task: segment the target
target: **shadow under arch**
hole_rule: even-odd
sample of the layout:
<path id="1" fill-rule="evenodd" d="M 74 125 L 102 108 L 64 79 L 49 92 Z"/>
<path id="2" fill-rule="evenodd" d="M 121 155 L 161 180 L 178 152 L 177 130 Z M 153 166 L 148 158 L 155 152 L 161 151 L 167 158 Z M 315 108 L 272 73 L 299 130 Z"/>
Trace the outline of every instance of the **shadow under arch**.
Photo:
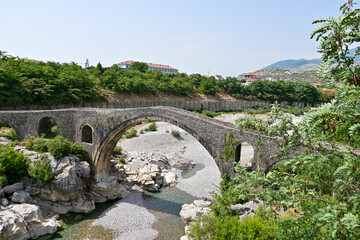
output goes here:
<path id="1" fill-rule="evenodd" d="M 92 127 L 88 124 L 84 124 L 81 128 L 81 142 L 91 143 L 92 145 L 93 139 L 93 131 Z"/>
<path id="2" fill-rule="evenodd" d="M 209 153 L 215 159 L 214 151 L 207 142 L 202 139 L 199 134 L 194 131 L 185 125 L 176 120 L 165 117 L 159 116 L 144 116 L 142 117 L 136 117 L 122 122 L 112 129 L 108 133 L 100 144 L 97 151 L 94 156 L 93 172 L 95 173 L 95 178 L 100 179 L 108 176 L 110 160 L 113 150 L 120 139 L 125 133 L 128 130 L 139 123 L 149 120 L 155 120 L 169 123 L 182 129 L 191 135 L 200 142 L 200 143 Z M 215 162 L 221 172 L 220 167 L 216 161 Z"/>
<path id="3" fill-rule="evenodd" d="M 53 131 L 53 126 L 57 125 L 55 118 L 51 116 L 44 116 L 46 117 L 42 117 L 38 122 L 37 127 L 37 132 L 38 136 L 42 136 L 43 134 L 47 137 L 55 137 L 57 134 L 57 128 L 56 126 L 56 131 Z"/>

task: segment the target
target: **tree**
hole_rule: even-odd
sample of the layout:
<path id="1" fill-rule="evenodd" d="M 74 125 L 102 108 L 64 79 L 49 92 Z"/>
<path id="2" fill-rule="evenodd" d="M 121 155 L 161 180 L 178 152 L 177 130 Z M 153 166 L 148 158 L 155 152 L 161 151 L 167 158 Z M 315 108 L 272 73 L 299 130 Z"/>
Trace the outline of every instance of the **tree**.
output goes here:
<path id="1" fill-rule="evenodd" d="M 328 63 L 323 64 L 321 71 L 322 75 L 331 81 L 336 81 L 341 84 L 333 101 L 316 109 L 312 109 L 297 126 L 293 124 L 290 117 L 283 114 L 281 108 L 275 104 L 270 114 L 270 118 L 266 120 L 254 118 L 242 118 L 237 121 L 237 126 L 241 129 L 252 129 L 271 136 L 282 136 L 281 144 L 282 150 L 278 152 L 279 157 L 286 158 L 293 149 L 303 150 L 296 156 L 277 166 L 265 175 L 262 170 L 248 172 L 239 165 L 235 166 L 237 174 L 231 182 L 223 181 L 221 186 L 222 196 L 217 196 L 213 209 L 218 215 L 232 204 L 242 203 L 255 199 L 263 200 L 273 214 L 272 219 L 278 224 L 280 233 L 288 239 L 360 239 L 360 155 L 358 151 L 360 144 L 360 102 L 359 67 L 354 65 L 354 57 L 349 55 L 349 49 L 352 44 L 360 42 L 359 28 L 360 18 L 359 9 L 352 9 L 355 3 L 350 1 L 340 7 L 342 14 L 338 19 L 330 18 L 313 22 L 324 24 L 313 32 L 312 37 L 316 36 L 320 43 L 319 48 L 324 61 L 335 61 L 335 68 L 327 68 Z M 360 55 L 358 50 L 354 55 Z"/>
<path id="2" fill-rule="evenodd" d="M 130 67 L 131 70 L 137 70 L 141 72 L 144 72 L 148 70 L 148 65 L 146 63 L 140 62 L 133 62 L 131 66 Z"/>

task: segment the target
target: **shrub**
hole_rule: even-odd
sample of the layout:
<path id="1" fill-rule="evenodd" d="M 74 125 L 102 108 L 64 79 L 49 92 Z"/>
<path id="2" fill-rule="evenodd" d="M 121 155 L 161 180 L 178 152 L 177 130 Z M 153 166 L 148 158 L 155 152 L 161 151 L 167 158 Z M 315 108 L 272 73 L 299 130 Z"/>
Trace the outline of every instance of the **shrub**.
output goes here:
<path id="1" fill-rule="evenodd" d="M 47 144 L 44 138 L 42 137 L 31 140 L 29 140 L 29 142 L 26 146 L 27 149 L 39 152 L 47 152 L 48 150 Z"/>
<path id="2" fill-rule="evenodd" d="M 119 160 L 120 163 L 126 163 L 126 161 L 124 157 L 120 157 Z"/>
<path id="3" fill-rule="evenodd" d="M 253 115 L 254 114 L 264 114 L 270 112 L 270 109 L 266 109 L 260 108 L 255 110 L 253 109 L 246 109 L 245 112 L 247 114 Z"/>
<path id="4" fill-rule="evenodd" d="M 171 130 L 171 134 L 175 137 L 180 137 L 180 132 L 176 130 Z"/>
<path id="5" fill-rule="evenodd" d="M 140 134 L 144 134 L 144 130 L 142 130 L 141 129 Z"/>
<path id="6" fill-rule="evenodd" d="M 15 140 L 17 137 L 17 135 L 14 129 L 13 128 L 5 127 L 1 127 L 0 130 L 0 137 L 6 137 L 12 139 L 10 140 Z"/>
<path id="7" fill-rule="evenodd" d="M 86 161 L 89 163 L 90 163 L 90 159 L 88 155 L 88 152 L 84 149 L 82 145 L 74 144 L 76 143 L 71 143 L 70 148 L 70 153 L 76 156 L 81 160 Z"/>
<path id="8" fill-rule="evenodd" d="M 251 239 L 262 239 L 266 240 L 273 239 L 280 239 L 280 234 L 279 229 L 275 222 L 270 221 L 262 219 L 258 217 L 246 217 L 240 222 L 238 216 L 227 216 L 222 218 L 211 215 L 206 215 L 200 217 L 190 229 L 190 236 L 195 239 L 199 240 L 204 239 L 236 239 L 240 240 Z"/>
<path id="9" fill-rule="evenodd" d="M 122 154 L 122 150 L 121 146 L 115 146 L 115 147 L 113 151 L 113 156 L 117 155 L 121 155 Z"/>
<path id="10" fill-rule="evenodd" d="M 133 137 L 137 137 L 137 132 L 134 128 L 129 131 L 125 133 L 125 138 L 129 139 Z"/>
<path id="11" fill-rule="evenodd" d="M 153 124 L 150 124 L 148 128 L 145 129 L 145 131 L 156 131 L 157 129 L 157 127 L 156 123 L 151 123 Z"/>
<path id="12" fill-rule="evenodd" d="M 213 118 L 220 115 L 222 114 L 220 112 L 216 112 L 204 110 L 200 113 L 203 115 Z"/>
<path id="13" fill-rule="evenodd" d="M 29 167 L 28 172 L 29 176 L 33 178 L 34 179 L 41 180 L 42 182 L 42 183 L 46 184 L 53 180 L 54 179 L 54 175 L 51 173 L 50 168 L 50 163 L 47 161 L 42 161 L 44 162 L 38 161 L 34 164 L 35 165 Z"/>
<path id="14" fill-rule="evenodd" d="M 287 108 L 283 108 L 283 112 L 292 114 L 296 116 L 298 116 L 303 115 L 305 111 L 302 109 L 294 107 L 288 106 L 285 107 Z"/>
<path id="15" fill-rule="evenodd" d="M 54 138 L 49 140 L 47 143 L 48 151 L 56 158 L 60 158 L 60 157 L 68 155 L 70 152 L 71 154 L 71 145 L 69 141 L 61 136 L 58 136 Z"/>
<path id="16" fill-rule="evenodd" d="M 12 184 L 19 181 L 23 176 L 27 176 L 28 174 L 27 169 L 28 171 L 28 167 L 30 160 L 23 155 L 15 151 L 12 147 L 0 145 L 0 184 L 3 183 L 7 182 L 10 184 Z"/>

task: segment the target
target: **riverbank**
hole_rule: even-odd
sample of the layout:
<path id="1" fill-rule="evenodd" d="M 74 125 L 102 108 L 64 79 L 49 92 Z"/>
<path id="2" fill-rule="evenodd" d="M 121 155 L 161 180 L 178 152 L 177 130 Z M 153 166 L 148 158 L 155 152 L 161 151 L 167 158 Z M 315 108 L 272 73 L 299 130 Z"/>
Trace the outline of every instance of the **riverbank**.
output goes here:
<path id="1" fill-rule="evenodd" d="M 146 209 L 146 201 L 143 200 L 150 196 L 144 196 L 138 188 L 132 191 L 130 195 L 119 201 L 112 207 L 106 211 L 93 222 L 92 226 L 101 226 L 106 229 L 108 228 L 120 234 L 114 239 L 178 239 L 183 235 L 182 230 L 185 224 L 178 224 L 178 229 L 173 231 L 168 227 L 164 227 L 160 222 L 168 221 L 170 215 L 174 215 L 181 222 L 179 215 L 182 203 L 191 202 L 196 198 L 210 198 L 212 193 L 217 190 L 216 186 L 220 183 L 220 173 L 212 157 L 197 140 L 183 130 L 170 124 L 162 122 L 157 122 L 157 131 L 141 134 L 137 137 L 120 141 L 124 152 L 144 152 L 145 154 L 156 153 L 160 153 L 170 155 L 176 154 L 183 158 L 193 161 L 199 166 L 205 167 L 196 168 L 192 174 L 182 176 L 181 171 L 177 171 L 178 183 L 173 191 L 164 189 L 166 197 L 162 199 L 161 193 L 150 194 L 156 198 L 157 204 L 163 203 L 154 209 Z M 171 133 L 172 129 L 180 133 L 180 137 L 176 138 Z M 170 231 L 170 234 L 161 234 L 158 231 Z M 180 235 L 170 237 L 171 232 L 176 232 Z M 148 126 L 142 126 L 138 130 L 146 128 Z M 186 202 L 178 200 L 180 199 L 187 200 Z M 174 196 L 169 198 L 169 194 Z"/>

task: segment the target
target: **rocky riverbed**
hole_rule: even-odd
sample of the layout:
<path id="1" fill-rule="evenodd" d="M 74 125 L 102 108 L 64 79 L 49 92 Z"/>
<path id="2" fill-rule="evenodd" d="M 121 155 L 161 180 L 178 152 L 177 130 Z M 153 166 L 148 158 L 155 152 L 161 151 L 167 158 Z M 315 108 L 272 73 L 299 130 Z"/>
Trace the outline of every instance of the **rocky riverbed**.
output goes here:
<path id="1" fill-rule="evenodd" d="M 175 166 L 171 163 L 182 161 L 172 161 L 175 159 L 179 160 L 184 159 L 196 165 L 205 167 L 201 168 L 195 168 L 193 176 L 187 177 L 181 173 L 185 170 L 173 167 L 170 172 L 174 172 L 177 177 L 177 183 L 173 185 L 184 193 L 177 192 L 179 198 L 186 198 L 186 194 L 192 196 L 193 198 L 188 197 L 191 203 L 195 198 L 210 198 L 212 193 L 217 190 L 216 186 L 220 183 L 220 173 L 212 157 L 198 141 L 185 131 L 170 124 L 162 122 L 157 122 L 157 131 L 141 134 L 137 137 L 129 139 L 122 139 L 120 143 L 127 160 L 132 159 L 131 162 L 138 158 L 151 159 L 151 156 L 163 155 L 165 159 L 170 159 L 170 165 Z M 161 218 L 166 218 L 176 214 L 170 208 L 176 208 L 177 215 L 176 218 L 181 222 L 179 214 L 182 204 L 176 203 L 177 199 L 163 200 L 163 207 L 159 206 L 155 209 L 146 209 L 146 202 L 144 202 L 144 196 L 138 188 L 129 195 L 123 199 L 118 201 L 113 207 L 107 210 L 98 218 L 93 222 L 93 226 L 99 225 L 105 228 L 110 228 L 120 234 L 114 239 L 179 239 L 183 233 L 181 229 L 173 230 L 179 235 L 171 236 L 171 232 L 164 234 L 158 232 L 166 230 L 156 222 L 162 222 Z M 172 130 L 179 131 L 181 137 L 174 137 L 171 133 Z M 148 126 L 138 126 L 139 132 Z M 179 229 L 185 225 L 180 224 Z"/>

